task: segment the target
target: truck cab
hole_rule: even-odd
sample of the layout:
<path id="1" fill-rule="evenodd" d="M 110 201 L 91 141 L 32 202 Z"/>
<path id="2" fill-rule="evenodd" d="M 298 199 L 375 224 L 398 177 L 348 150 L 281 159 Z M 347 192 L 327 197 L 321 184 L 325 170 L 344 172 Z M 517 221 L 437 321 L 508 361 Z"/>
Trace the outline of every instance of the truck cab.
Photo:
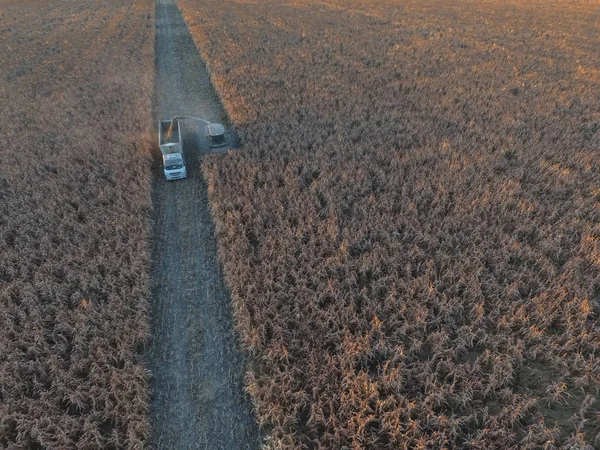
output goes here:
<path id="1" fill-rule="evenodd" d="M 171 180 L 182 179 L 187 177 L 187 173 L 185 165 L 185 158 L 184 153 L 180 150 L 182 149 L 172 148 L 174 146 L 169 146 L 173 151 L 172 153 L 168 152 L 163 153 L 163 165 L 165 177 L 167 180 Z"/>

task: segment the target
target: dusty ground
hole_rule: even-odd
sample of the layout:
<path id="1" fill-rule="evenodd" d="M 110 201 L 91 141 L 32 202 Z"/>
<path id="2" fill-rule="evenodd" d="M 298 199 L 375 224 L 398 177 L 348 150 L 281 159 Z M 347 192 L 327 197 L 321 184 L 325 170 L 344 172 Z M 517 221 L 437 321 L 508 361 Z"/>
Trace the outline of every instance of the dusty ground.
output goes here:
<path id="1" fill-rule="evenodd" d="M 215 236 L 207 199 L 207 189 L 199 167 L 198 158 L 205 143 L 193 138 L 198 129 L 193 123 L 183 126 L 188 177 L 185 181 L 166 182 L 158 164 L 154 172 L 154 235 L 152 279 L 152 340 L 147 363 L 153 374 L 152 387 L 154 394 L 151 412 L 153 428 L 153 443 L 157 449 L 249 449 L 258 447 L 258 434 L 249 403 L 243 393 L 244 360 L 238 349 L 238 342 L 233 332 L 229 297 L 223 283 L 217 259 Z M 174 1 L 158 0 L 156 12 L 156 45 L 155 116 L 157 121 L 177 115 L 193 115 L 213 121 L 225 122 L 225 118 L 205 67 L 198 54 L 188 30 Z"/>

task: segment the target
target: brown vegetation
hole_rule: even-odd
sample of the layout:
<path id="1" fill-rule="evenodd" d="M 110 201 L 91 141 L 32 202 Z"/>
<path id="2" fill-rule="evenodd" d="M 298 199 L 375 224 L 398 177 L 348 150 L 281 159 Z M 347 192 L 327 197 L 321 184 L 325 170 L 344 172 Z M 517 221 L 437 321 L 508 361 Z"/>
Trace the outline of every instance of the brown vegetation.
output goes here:
<path id="1" fill-rule="evenodd" d="M 244 150 L 204 161 L 226 278 L 232 291 L 236 320 L 245 347 L 256 360 L 246 379 L 272 448 L 424 448 L 507 449 L 597 448 L 600 444 L 599 409 L 600 182 L 600 57 L 596 31 L 600 13 L 595 2 L 480 2 L 328 0 L 266 1 L 180 0 L 181 7 L 245 146 Z"/>
<path id="2" fill-rule="evenodd" d="M 150 202 L 149 163 L 147 153 L 153 62 L 152 0 L 110 1 L 69 0 L 57 2 L 7 0 L 0 7 L 0 120 L 1 124 L 0 143 L 0 447 L 36 449 L 142 448 L 148 433 L 146 372 L 135 354 L 147 337 L 148 257 L 147 243 Z"/>

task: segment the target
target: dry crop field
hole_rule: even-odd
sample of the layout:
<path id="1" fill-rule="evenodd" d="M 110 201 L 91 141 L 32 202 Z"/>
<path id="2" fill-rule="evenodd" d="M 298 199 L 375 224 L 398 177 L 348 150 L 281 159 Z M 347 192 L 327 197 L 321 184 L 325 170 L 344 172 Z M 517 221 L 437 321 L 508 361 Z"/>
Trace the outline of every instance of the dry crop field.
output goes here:
<path id="1" fill-rule="evenodd" d="M 270 448 L 373 449 L 591 449 L 600 447 L 600 358 L 598 321 L 600 286 L 600 10 L 597 1 L 464 1 L 418 0 L 369 2 L 365 0 L 179 0 L 183 14 L 212 73 L 212 79 L 245 147 L 225 157 L 209 157 L 204 163 L 223 264 L 243 345 L 254 358 L 246 379 Z"/>
<path id="2" fill-rule="evenodd" d="M 68 0 L 52 2 L 41 0 L 3 0 L 0 4 L 0 123 L 0 151 L 2 162 L 0 172 L 0 447 L 8 449 L 89 449 L 142 448 L 149 434 L 147 373 L 135 355 L 147 337 L 148 277 L 148 224 L 151 205 L 148 150 L 153 72 L 153 2 L 148 0 Z"/>

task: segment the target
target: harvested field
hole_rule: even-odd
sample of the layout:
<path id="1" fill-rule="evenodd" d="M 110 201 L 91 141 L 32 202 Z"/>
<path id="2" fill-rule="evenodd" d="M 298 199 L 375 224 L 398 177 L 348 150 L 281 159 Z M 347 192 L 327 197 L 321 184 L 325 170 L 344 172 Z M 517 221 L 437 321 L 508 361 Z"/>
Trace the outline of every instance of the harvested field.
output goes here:
<path id="1" fill-rule="evenodd" d="M 66 0 L 58 2 L 4 0 L 0 6 L 0 119 L 2 126 L 0 145 L 0 348 L 0 447 L 10 449 L 141 449 L 149 437 L 147 373 L 137 356 L 148 337 L 148 305 L 149 219 L 151 207 L 149 144 L 153 71 L 153 1 L 144 0 Z"/>
<path id="2" fill-rule="evenodd" d="M 151 274 L 151 338 L 147 353 L 147 367 L 153 374 L 151 385 L 153 396 L 150 412 L 153 449 L 257 450 L 259 446 L 258 428 L 252 414 L 251 404 L 244 390 L 245 362 L 239 349 L 239 340 L 233 333 L 231 303 L 218 265 L 216 239 L 208 202 L 207 187 L 200 170 L 199 157 L 208 150 L 197 122 L 181 122 L 188 177 L 184 180 L 166 181 L 161 163 L 155 166 L 153 184 L 154 223 Z M 224 114 L 205 67 L 197 52 L 193 41 L 174 0 L 158 0 L 156 9 L 155 86 L 155 123 L 179 115 L 191 115 L 215 122 L 226 123 Z"/>
<path id="3" fill-rule="evenodd" d="M 600 44 L 597 37 L 600 12 L 596 1 L 513 2 L 416 0 L 371 2 L 360 0 L 291 1 L 179 0 L 185 18 L 211 72 L 212 79 L 245 149 L 226 157 L 209 157 L 203 164 L 226 280 L 231 290 L 237 327 L 254 362 L 246 381 L 271 448 L 331 448 L 590 449 L 600 446 L 599 356 L 600 240 Z"/>

